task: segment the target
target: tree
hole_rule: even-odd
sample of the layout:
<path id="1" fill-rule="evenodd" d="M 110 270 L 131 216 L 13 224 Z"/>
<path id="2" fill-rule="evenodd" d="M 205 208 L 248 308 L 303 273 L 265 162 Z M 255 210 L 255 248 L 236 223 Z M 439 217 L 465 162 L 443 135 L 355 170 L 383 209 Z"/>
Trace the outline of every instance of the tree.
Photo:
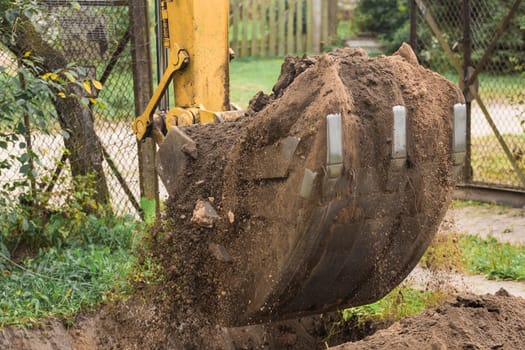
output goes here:
<path id="1" fill-rule="evenodd" d="M 52 100 L 60 126 L 69 136 L 63 139 L 69 154 L 69 160 L 71 167 L 72 175 L 77 178 L 84 177 L 89 174 L 93 174 L 95 181 L 95 199 L 101 203 L 106 203 L 109 197 L 107 185 L 102 165 L 103 157 L 101 145 L 94 129 L 94 121 L 91 109 L 79 97 L 83 93 L 77 84 L 68 84 L 65 93 L 58 90 L 57 86 L 49 85 L 54 93 Z M 63 54 L 46 42 L 30 19 L 34 14 L 43 11 L 28 2 L 14 2 L 7 0 L 0 0 L 0 33 L 3 44 L 18 58 L 28 55 L 41 58 L 36 62 L 32 62 L 38 67 L 40 72 L 55 72 L 66 71 L 69 66 Z"/>

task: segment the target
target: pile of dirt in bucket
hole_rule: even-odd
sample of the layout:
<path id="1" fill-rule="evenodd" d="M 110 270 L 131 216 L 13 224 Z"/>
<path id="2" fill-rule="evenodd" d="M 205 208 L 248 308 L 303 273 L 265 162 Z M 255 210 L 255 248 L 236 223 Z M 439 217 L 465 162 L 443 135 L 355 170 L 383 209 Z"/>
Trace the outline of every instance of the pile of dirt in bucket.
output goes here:
<path id="1" fill-rule="evenodd" d="M 403 280 L 416 263 L 435 233 L 451 198 L 453 165 L 452 152 L 453 105 L 464 101 L 460 90 L 447 80 L 419 65 L 413 51 L 405 45 L 394 56 L 370 59 L 362 49 L 344 49 L 316 57 L 288 58 L 271 95 L 257 94 L 246 116 L 234 122 L 193 126 L 181 128 L 183 146 L 179 149 L 160 147 L 160 157 L 167 157 L 170 198 L 166 204 L 165 225 L 157 234 L 154 255 L 165 269 L 168 283 L 173 283 L 178 306 L 190 313 L 201 312 L 213 324 L 236 326 L 332 311 L 342 307 L 370 302 L 378 299 Z M 340 175 L 332 181 L 327 174 L 327 115 L 341 114 L 343 154 Z M 393 106 L 403 105 L 407 110 L 407 156 L 399 161 L 392 158 Z M 309 175 L 312 184 L 304 185 Z"/>

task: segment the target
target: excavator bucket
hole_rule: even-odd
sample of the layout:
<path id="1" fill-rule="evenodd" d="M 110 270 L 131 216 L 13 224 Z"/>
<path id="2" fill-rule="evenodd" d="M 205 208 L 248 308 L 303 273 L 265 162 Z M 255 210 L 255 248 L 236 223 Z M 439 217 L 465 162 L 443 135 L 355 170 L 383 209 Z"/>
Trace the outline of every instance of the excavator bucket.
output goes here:
<path id="1" fill-rule="evenodd" d="M 167 268 L 183 303 L 197 307 L 220 325 L 236 326 L 319 313 L 376 301 L 400 283 L 415 266 L 436 232 L 450 201 L 454 177 L 460 173 L 465 151 L 465 108 L 461 91 L 450 82 L 419 65 L 411 49 L 404 45 L 394 56 L 369 59 L 363 50 L 344 49 L 320 56 L 299 59 L 287 58 L 272 95 L 256 95 L 246 116 L 231 122 L 171 128 L 158 153 L 159 173 L 170 195 L 165 209 L 170 235 L 161 245 Z"/>

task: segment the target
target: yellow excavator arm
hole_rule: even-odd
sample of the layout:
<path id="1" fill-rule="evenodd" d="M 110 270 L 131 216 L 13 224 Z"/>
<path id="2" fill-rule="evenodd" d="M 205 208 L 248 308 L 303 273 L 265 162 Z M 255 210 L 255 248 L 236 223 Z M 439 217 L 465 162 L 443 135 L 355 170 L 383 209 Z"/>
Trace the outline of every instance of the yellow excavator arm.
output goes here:
<path id="1" fill-rule="evenodd" d="M 152 124 L 154 112 L 170 83 L 173 82 L 174 89 L 173 93 L 175 106 L 167 112 L 164 119 L 166 130 L 175 125 L 189 125 L 199 123 L 203 124 L 217 121 L 221 119 L 221 113 L 230 109 L 229 92 L 229 59 L 230 55 L 228 42 L 229 2 L 225 0 L 209 0 L 205 1 L 183 0 L 160 0 L 160 6 L 162 25 L 162 41 L 164 48 L 170 49 L 168 64 L 160 82 L 143 113 L 132 123 L 132 128 L 138 139 L 142 139 L 150 133 Z"/>

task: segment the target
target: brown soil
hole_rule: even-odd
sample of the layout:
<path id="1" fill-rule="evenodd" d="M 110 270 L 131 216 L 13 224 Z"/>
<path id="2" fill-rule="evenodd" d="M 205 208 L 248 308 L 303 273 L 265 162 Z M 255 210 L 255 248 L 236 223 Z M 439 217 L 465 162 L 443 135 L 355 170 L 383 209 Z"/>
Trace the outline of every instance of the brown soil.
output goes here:
<path id="1" fill-rule="evenodd" d="M 495 295 L 473 296 L 474 295 L 458 296 L 454 301 L 446 303 L 435 309 L 426 311 L 413 317 L 401 320 L 385 330 L 379 331 L 370 337 L 358 342 L 346 344 L 334 348 L 340 350 L 378 349 L 523 349 L 525 342 L 525 327 L 523 323 L 523 318 L 525 314 L 525 299 L 511 297 L 503 290 Z"/>

